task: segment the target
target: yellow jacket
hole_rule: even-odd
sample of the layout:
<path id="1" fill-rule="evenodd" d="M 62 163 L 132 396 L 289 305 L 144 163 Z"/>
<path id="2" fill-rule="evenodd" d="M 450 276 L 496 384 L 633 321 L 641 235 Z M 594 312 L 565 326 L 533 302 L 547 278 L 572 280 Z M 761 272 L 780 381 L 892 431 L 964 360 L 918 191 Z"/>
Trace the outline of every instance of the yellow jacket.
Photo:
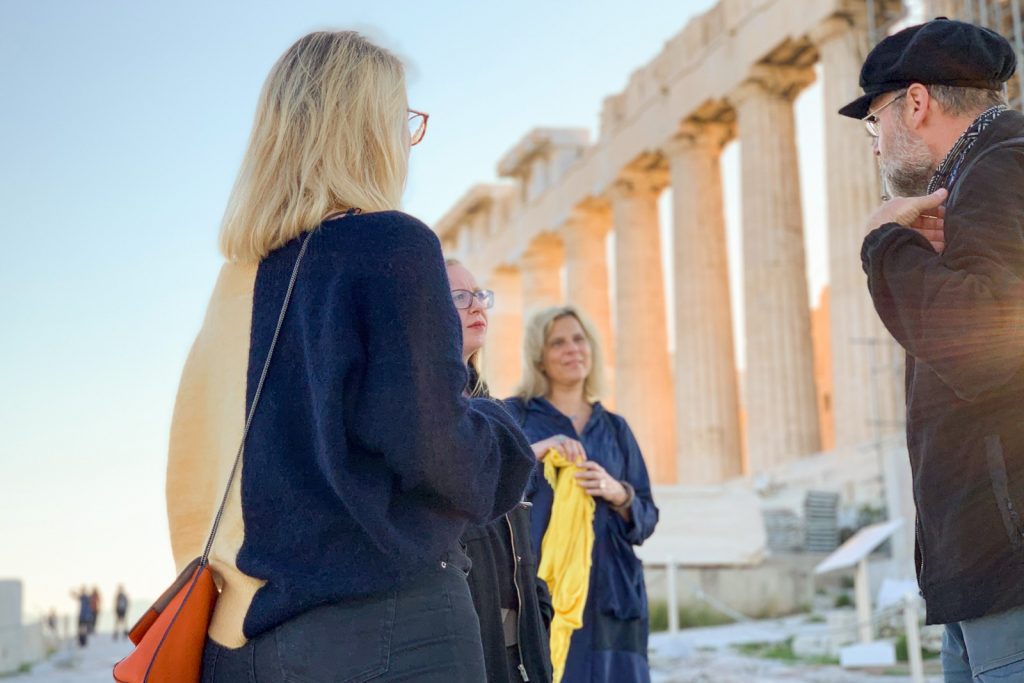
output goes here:
<path id="1" fill-rule="evenodd" d="M 550 630 L 550 643 L 554 683 L 559 683 L 564 671 L 572 632 L 582 626 L 582 619 L 588 593 L 594 538 L 593 522 L 595 507 L 594 499 L 580 486 L 575 477 L 579 468 L 554 449 L 547 451 L 544 460 L 544 475 L 554 492 L 554 497 L 550 519 L 541 543 L 541 555 L 538 574 L 549 586 L 554 612 Z"/>

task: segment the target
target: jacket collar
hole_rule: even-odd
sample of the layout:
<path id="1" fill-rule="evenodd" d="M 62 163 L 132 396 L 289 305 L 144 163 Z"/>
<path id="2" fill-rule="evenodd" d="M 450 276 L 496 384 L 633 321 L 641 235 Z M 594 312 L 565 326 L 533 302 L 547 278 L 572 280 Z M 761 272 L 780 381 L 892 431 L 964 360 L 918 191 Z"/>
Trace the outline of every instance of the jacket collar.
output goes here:
<path id="1" fill-rule="evenodd" d="M 1008 106 L 998 105 L 990 108 L 977 117 L 957 140 L 940 164 L 932 178 L 927 189 L 928 195 L 941 187 L 949 189 L 956 181 L 960 169 L 984 131 L 990 127 L 1004 112 L 1008 111 Z"/>
<path id="2" fill-rule="evenodd" d="M 536 397 L 529 400 L 526 405 L 527 410 L 540 413 L 552 417 L 559 417 L 569 419 L 566 415 L 560 411 L 549 401 L 543 397 Z M 592 405 L 592 412 L 591 419 L 599 416 L 606 411 L 600 401 L 595 401 Z"/>

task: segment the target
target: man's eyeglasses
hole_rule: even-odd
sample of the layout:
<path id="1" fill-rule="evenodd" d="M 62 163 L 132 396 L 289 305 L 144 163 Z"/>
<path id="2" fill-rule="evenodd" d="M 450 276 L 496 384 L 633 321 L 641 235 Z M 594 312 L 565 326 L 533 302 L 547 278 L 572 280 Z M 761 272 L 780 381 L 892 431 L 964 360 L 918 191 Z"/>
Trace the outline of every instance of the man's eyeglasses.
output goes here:
<path id="1" fill-rule="evenodd" d="M 494 292 L 490 290 L 481 290 L 473 291 L 460 289 L 456 289 L 451 292 L 454 305 L 457 309 L 464 310 L 471 308 L 474 299 L 478 301 L 483 308 L 488 309 L 492 308 L 494 304 Z"/>
<path id="2" fill-rule="evenodd" d="M 426 113 L 408 109 L 409 117 L 408 121 L 410 136 L 410 144 L 415 145 L 422 141 L 426 131 L 429 115 Z"/>
<path id="3" fill-rule="evenodd" d="M 864 123 L 870 136 L 876 138 L 879 136 L 879 125 L 877 115 L 892 104 L 906 95 L 906 91 L 904 91 L 885 104 L 871 112 L 861 119 Z"/>

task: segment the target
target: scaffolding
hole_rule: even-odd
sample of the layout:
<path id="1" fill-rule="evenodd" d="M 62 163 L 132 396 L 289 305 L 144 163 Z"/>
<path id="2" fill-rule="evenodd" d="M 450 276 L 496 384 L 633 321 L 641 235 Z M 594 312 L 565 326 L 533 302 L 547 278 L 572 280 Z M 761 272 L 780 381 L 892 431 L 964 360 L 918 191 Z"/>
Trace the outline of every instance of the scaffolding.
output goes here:
<path id="1" fill-rule="evenodd" d="M 1024 92 L 1024 33 L 1022 33 L 1022 0 L 925 0 L 925 19 L 931 19 L 941 16 L 977 24 L 999 32 L 1009 40 L 1016 53 L 1018 68 L 1014 78 L 1008 84 L 1008 98 L 1011 106 L 1022 110 L 1022 92 Z M 874 0 L 869 0 L 869 5 L 874 4 Z"/>

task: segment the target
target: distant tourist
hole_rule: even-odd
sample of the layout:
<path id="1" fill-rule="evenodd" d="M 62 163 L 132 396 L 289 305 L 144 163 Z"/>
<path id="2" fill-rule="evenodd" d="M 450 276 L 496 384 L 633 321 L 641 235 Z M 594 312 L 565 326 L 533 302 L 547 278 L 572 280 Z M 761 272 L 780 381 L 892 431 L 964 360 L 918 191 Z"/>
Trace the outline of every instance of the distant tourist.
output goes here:
<path id="1" fill-rule="evenodd" d="M 94 587 L 90 595 L 91 619 L 89 626 L 89 634 L 91 635 L 95 633 L 101 608 L 101 602 L 100 593 L 98 587 Z"/>
<path id="2" fill-rule="evenodd" d="M 602 361 L 596 332 L 575 307 L 546 309 L 531 318 L 525 336 L 523 381 L 517 397 L 506 402 L 520 421 L 539 459 L 551 448 L 571 458 L 582 454 L 578 483 L 594 499 L 592 564 L 582 626 L 572 634 L 562 679 L 563 683 L 630 683 L 650 681 L 647 647 L 649 629 L 647 600 L 642 567 L 633 550 L 654 532 L 659 512 L 652 499 L 648 473 L 638 445 L 626 421 L 600 405 Z M 533 546 L 539 552 L 552 515 L 553 490 L 538 469 L 526 494 L 533 505 Z"/>
<path id="3" fill-rule="evenodd" d="M 1024 681 L 1024 335 L 1024 115 L 1006 107 L 1005 84 L 1015 70 L 1015 52 L 1007 40 L 991 30 L 956 21 L 939 19 L 901 31 L 881 41 L 866 57 L 859 81 L 866 93 L 839 112 L 866 121 L 891 199 L 880 207 L 869 220 L 861 255 L 874 305 L 885 326 L 906 351 L 907 434 L 917 515 L 917 572 L 929 624 L 946 624 L 942 658 L 946 682 Z"/>
<path id="4" fill-rule="evenodd" d="M 546 584 L 537 577 L 537 559 L 531 543 L 530 504 L 523 502 L 507 514 L 486 525 L 469 525 L 462 538 L 472 563 L 469 584 L 479 620 L 488 683 L 550 682 L 552 677 L 547 628 L 552 616 L 552 607 Z M 447 269 L 453 300 L 462 324 L 463 356 L 469 370 L 468 394 L 489 398 L 489 392 L 484 378 L 481 359 L 487 334 L 488 310 L 494 305 L 494 293 L 479 288 L 471 272 L 462 264 L 453 260 L 448 262 Z"/>
<path id="5" fill-rule="evenodd" d="M 211 565 L 222 586 L 205 647 L 203 681 L 269 680 L 479 683 L 486 678 L 479 628 L 467 581 L 469 563 L 458 542 L 467 522 L 487 523 L 517 506 L 535 460 L 515 420 L 493 400 L 466 398 L 467 371 L 462 359 L 460 329 L 437 236 L 419 220 L 398 211 L 412 145 L 423 139 L 427 116 L 408 109 L 403 65 L 395 56 L 351 31 L 309 33 L 291 46 L 272 68 L 259 98 L 254 125 L 221 229 L 221 249 L 226 257 L 204 321 L 184 368 L 172 423 L 167 478 L 167 501 L 173 554 L 179 570 L 201 554 L 242 439 L 244 424 L 274 338 L 276 345 L 211 555 Z M 293 294 L 278 336 L 274 334 L 297 261 Z"/>
<path id="6" fill-rule="evenodd" d="M 129 601 L 123 585 L 118 585 L 114 611 L 115 617 L 113 632 L 113 640 L 117 640 L 120 634 L 127 638 L 128 633 L 127 622 L 127 614 Z"/>
<path id="7" fill-rule="evenodd" d="M 78 601 L 77 637 L 80 647 L 85 647 L 88 641 L 88 637 L 92 631 L 92 626 L 95 622 L 95 611 L 93 608 L 92 596 L 84 584 L 78 592 L 72 592 L 72 597 Z"/>

